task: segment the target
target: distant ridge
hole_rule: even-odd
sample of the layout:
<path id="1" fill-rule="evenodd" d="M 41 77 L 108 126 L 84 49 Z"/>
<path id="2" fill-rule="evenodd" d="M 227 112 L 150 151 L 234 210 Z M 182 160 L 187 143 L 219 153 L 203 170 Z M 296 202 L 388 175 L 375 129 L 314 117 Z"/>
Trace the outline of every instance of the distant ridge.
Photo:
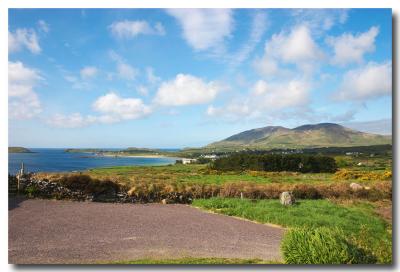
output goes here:
<path id="1" fill-rule="evenodd" d="M 22 147 L 8 147 L 8 152 L 11 153 L 33 153 L 32 151 L 26 148 Z"/>
<path id="2" fill-rule="evenodd" d="M 223 140 L 209 144 L 205 148 L 224 148 L 228 149 L 235 148 L 250 148 L 261 149 L 284 148 L 302 148 L 325 147 L 365 146 L 387 144 L 391 144 L 392 140 L 390 136 L 362 132 L 348 128 L 338 124 L 332 123 L 320 123 L 318 124 L 307 124 L 291 129 L 280 126 L 270 126 L 248 130 L 231 136 Z"/>

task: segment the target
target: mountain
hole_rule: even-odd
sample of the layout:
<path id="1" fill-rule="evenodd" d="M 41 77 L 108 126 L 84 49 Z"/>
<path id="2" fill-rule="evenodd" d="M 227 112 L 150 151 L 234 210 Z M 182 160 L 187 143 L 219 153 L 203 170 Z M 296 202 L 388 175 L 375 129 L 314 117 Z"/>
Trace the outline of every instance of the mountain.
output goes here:
<path id="1" fill-rule="evenodd" d="M 362 132 L 358 131 L 333 123 L 322 123 L 318 124 L 310 124 L 304 125 L 291 129 L 280 126 L 271 126 L 249 130 L 234 135 L 220 141 L 209 144 L 205 148 L 231 149 L 244 148 L 266 149 L 279 148 L 302 148 L 325 147 L 364 146 L 386 144 L 391 144 L 392 141 L 391 136 L 387 136 Z"/>

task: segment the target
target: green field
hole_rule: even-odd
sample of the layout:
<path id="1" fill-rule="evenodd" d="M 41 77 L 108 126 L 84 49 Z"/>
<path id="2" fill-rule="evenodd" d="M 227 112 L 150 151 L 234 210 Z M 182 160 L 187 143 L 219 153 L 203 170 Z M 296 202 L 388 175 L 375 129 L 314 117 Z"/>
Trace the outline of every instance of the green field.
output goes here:
<path id="1" fill-rule="evenodd" d="M 391 225 L 378 216 L 373 205 L 367 202 L 357 202 L 349 204 L 337 204 L 327 200 L 300 200 L 295 205 L 287 207 L 280 204 L 278 200 L 257 200 L 222 198 L 212 198 L 210 199 L 198 199 L 193 202 L 193 205 L 200 208 L 227 215 L 240 217 L 262 223 L 270 223 L 280 225 L 288 228 L 299 227 L 305 227 L 309 229 L 321 227 L 338 228 L 343 230 L 349 241 L 359 246 L 375 257 L 379 263 L 391 263 Z"/>
<path id="2" fill-rule="evenodd" d="M 125 166 L 105 168 L 91 169 L 86 173 L 96 178 L 109 178 L 116 179 L 123 184 L 130 185 L 136 181 L 142 181 L 151 183 L 166 182 L 189 184 L 211 184 L 220 185 L 226 183 L 245 182 L 259 184 L 282 183 L 295 183 L 305 181 L 309 183 L 328 183 L 333 181 L 333 174 L 322 173 L 314 174 L 307 174 L 284 172 L 276 172 L 272 173 L 251 171 L 222 173 L 217 171 L 208 170 L 206 165 L 183 165 L 177 164 L 166 166 Z"/>

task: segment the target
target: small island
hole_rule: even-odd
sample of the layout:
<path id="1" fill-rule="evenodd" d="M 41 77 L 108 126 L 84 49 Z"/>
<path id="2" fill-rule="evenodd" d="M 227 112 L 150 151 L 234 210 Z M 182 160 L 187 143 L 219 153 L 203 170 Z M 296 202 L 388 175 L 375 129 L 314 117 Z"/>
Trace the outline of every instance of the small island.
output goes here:
<path id="1" fill-rule="evenodd" d="M 26 148 L 22 147 L 8 147 L 8 152 L 11 153 L 35 153 L 30 150 Z"/>

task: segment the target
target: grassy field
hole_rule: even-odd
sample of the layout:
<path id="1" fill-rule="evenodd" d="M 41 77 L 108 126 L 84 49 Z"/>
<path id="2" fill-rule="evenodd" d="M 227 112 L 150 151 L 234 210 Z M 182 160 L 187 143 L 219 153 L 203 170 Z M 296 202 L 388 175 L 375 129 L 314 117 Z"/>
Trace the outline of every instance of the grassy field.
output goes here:
<path id="1" fill-rule="evenodd" d="M 219 185 L 227 183 L 244 182 L 256 184 L 283 183 L 296 183 L 307 180 L 308 183 L 326 183 L 333 182 L 333 174 L 320 173 L 318 174 L 306 174 L 286 172 L 259 172 L 255 171 L 235 172 L 220 172 L 207 169 L 207 165 L 185 165 L 175 164 L 177 165 L 159 166 L 125 166 L 94 169 L 84 172 L 95 178 L 108 178 L 115 179 L 119 182 L 126 185 L 130 185 L 138 181 L 157 183 L 170 183 L 197 184 L 209 184 Z"/>
<path id="2" fill-rule="evenodd" d="M 95 178 L 109 178 L 125 185 L 133 185 L 138 182 L 153 183 L 174 183 L 189 184 L 212 185 L 221 185 L 227 183 L 233 183 L 242 182 L 254 184 L 269 184 L 273 183 L 282 184 L 295 184 L 299 183 L 316 184 L 329 184 L 341 182 L 351 183 L 361 181 L 368 185 L 380 180 L 390 180 L 391 176 L 385 177 L 384 174 L 391 171 L 391 158 L 374 157 L 374 158 L 367 157 L 337 156 L 336 159 L 341 170 L 345 170 L 349 172 L 368 174 L 376 174 L 372 179 L 359 177 L 355 178 L 341 178 L 334 174 L 326 173 L 313 173 L 279 172 L 248 171 L 238 172 L 221 172 L 208 169 L 207 165 L 201 165 L 197 164 L 191 165 L 184 165 L 180 164 L 163 166 L 124 166 L 94 169 L 84 172 Z"/>
<path id="3" fill-rule="evenodd" d="M 311 229 L 321 227 L 338 228 L 342 230 L 351 242 L 359 246 L 374 256 L 379 263 L 391 263 L 391 225 L 377 215 L 373 204 L 366 202 L 354 202 L 343 204 L 334 203 L 328 200 L 300 200 L 295 205 L 287 207 L 280 204 L 278 200 L 255 200 L 224 198 L 212 198 L 210 199 L 198 199 L 193 202 L 194 206 L 220 213 L 244 218 L 262 223 L 268 223 L 277 224 L 288 228 L 299 227 L 305 227 Z"/>

